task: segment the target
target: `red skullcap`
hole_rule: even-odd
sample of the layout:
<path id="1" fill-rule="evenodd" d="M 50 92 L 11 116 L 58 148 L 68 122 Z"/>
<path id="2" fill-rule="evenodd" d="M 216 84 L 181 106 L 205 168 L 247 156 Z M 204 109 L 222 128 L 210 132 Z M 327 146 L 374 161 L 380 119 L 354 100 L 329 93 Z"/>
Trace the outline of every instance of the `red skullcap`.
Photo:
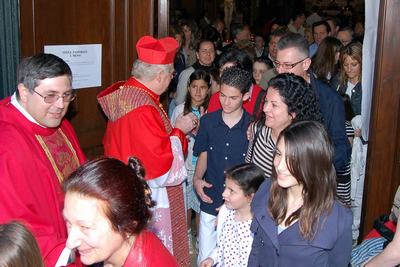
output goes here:
<path id="1" fill-rule="evenodd" d="M 173 37 L 168 37 L 157 40 L 151 36 L 145 36 L 140 38 L 136 45 L 136 49 L 138 54 L 138 59 L 149 64 L 172 64 L 174 61 L 175 55 L 179 46 L 177 41 Z"/>

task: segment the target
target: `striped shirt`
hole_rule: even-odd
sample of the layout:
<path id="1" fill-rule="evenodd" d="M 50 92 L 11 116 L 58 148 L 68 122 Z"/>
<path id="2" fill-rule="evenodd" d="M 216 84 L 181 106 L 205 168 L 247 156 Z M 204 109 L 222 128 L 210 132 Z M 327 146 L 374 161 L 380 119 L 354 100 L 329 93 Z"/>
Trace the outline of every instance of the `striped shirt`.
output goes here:
<path id="1" fill-rule="evenodd" d="M 264 171 L 265 177 L 270 178 L 272 174 L 273 160 L 276 147 L 276 143 L 272 140 L 272 129 L 262 125 L 261 130 L 254 122 L 251 126 L 252 128 L 253 136 L 249 142 L 249 147 L 246 156 L 245 160 L 249 163 L 253 163 L 258 166 Z"/>
<path id="2" fill-rule="evenodd" d="M 351 203 L 351 163 L 349 160 L 342 170 L 337 170 L 337 194 L 340 199 L 349 206 Z M 354 137 L 354 130 L 350 122 L 346 120 L 346 133 L 347 137 Z"/>

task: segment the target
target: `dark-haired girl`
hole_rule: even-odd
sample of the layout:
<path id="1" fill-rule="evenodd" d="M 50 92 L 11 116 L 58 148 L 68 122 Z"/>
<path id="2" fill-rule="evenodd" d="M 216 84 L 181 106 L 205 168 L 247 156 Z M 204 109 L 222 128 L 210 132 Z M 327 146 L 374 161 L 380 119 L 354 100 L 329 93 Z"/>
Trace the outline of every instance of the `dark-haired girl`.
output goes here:
<path id="1" fill-rule="evenodd" d="M 254 234 L 254 239 L 249 259 L 248 266 L 311 267 L 333 266 L 338 267 L 348 267 L 352 246 L 352 215 L 350 209 L 336 199 L 336 176 L 333 164 L 333 147 L 323 125 L 317 122 L 301 121 L 292 124 L 281 132 L 277 141 L 274 163 L 275 171 L 271 179 L 267 179 L 261 186 L 254 197 L 252 205 L 252 211 L 254 215 L 251 229 Z"/>
<path id="2" fill-rule="evenodd" d="M 211 76 L 205 70 L 198 69 L 191 74 L 189 78 L 185 103 L 179 105 L 175 108 L 171 117 L 171 122 L 174 126 L 176 119 L 180 116 L 192 113 L 197 117 L 199 122 L 201 117 L 207 109 L 210 96 L 211 80 Z M 198 229 L 198 221 L 200 210 L 200 203 L 193 188 L 193 177 L 197 159 L 197 157 L 193 156 L 193 148 L 198 127 L 199 127 L 199 124 L 189 135 L 188 154 L 185 161 L 185 164 L 188 175 L 186 182 L 186 187 L 184 187 L 185 193 L 185 202 L 188 212 L 188 226 L 191 225 L 190 221 L 192 217 L 192 209 L 195 213 L 196 225 Z"/>
<path id="3" fill-rule="evenodd" d="M 5 267 L 33 267 L 31 266 L 40 267 L 44 267 L 44 265 L 38 244 L 34 236 L 27 228 L 22 222 L 13 221 L 6 224 L 0 224 L 0 266 Z"/>
<path id="4" fill-rule="evenodd" d="M 225 266 L 247 266 L 248 257 L 250 252 L 253 239 L 250 228 L 253 218 L 250 205 L 255 193 L 264 180 L 264 175 L 262 170 L 257 165 L 246 163 L 233 167 L 225 172 L 225 188 L 222 195 L 225 202 L 220 209 L 218 214 L 217 233 L 217 246 L 208 258 L 201 262 L 200 267 Z"/>

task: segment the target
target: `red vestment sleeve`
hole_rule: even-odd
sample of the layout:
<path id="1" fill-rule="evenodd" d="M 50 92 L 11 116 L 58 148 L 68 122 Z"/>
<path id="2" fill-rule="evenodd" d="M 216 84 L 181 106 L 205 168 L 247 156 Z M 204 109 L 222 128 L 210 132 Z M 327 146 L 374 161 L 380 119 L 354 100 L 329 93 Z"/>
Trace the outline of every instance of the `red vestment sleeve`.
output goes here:
<path id="1" fill-rule="evenodd" d="M 135 109 L 124 116 L 113 122 L 111 121 L 108 122 L 107 130 L 103 141 L 106 155 L 115 157 L 125 162 L 132 156 L 139 158 L 143 165 L 146 171 L 146 179 L 153 179 L 161 176 L 167 173 L 172 166 L 173 156 L 171 147 L 170 134 L 168 134 L 157 110 L 153 106 L 147 105 Z M 180 136 L 178 128 L 177 131 L 171 132 Z"/>

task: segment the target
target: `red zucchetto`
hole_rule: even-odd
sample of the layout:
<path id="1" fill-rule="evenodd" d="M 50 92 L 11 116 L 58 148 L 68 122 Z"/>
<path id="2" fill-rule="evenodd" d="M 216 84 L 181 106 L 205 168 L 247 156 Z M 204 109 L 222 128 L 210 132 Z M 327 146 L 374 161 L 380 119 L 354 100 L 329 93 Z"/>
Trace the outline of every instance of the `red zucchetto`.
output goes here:
<path id="1" fill-rule="evenodd" d="M 179 46 L 177 41 L 173 37 L 168 37 L 157 40 L 151 36 L 145 36 L 140 38 L 136 45 L 137 54 L 139 59 L 144 62 L 151 64 L 172 64 L 174 61 L 175 55 Z"/>

